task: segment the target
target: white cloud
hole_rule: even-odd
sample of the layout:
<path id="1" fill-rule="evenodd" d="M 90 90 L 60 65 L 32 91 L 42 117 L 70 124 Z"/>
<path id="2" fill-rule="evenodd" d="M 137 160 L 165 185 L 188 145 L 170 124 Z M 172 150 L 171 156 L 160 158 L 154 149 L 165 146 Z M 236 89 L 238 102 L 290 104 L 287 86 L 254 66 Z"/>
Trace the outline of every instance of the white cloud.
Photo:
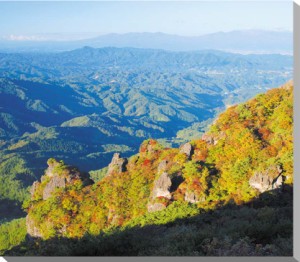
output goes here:
<path id="1" fill-rule="evenodd" d="M 29 36 L 27 35 L 16 35 L 10 34 L 12 35 L 4 36 L 3 39 L 11 41 L 43 41 L 48 40 L 47 38 L 39 36 L 33 35 Z"/>
<path id="2" fill-rule="evenodd" d="M 12 34 L 8 35 L 0 36 L 0 40 L 15 41 L 64 41 L 81 40 L 95 37 L 99 36 L 99 33 L 93 32 L 87 33 L 89 32 L 79 33 L 50 33 L 30 35 L 22 35 Z"/>

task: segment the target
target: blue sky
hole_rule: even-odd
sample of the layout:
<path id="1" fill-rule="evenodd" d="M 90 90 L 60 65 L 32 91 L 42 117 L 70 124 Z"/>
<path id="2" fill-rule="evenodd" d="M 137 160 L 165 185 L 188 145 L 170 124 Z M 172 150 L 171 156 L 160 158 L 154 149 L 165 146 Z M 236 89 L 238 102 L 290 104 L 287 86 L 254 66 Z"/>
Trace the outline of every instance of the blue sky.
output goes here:
<path id="1" fill-rule="evenodd" d="M 220 2 L 215 1 L 205 2 L 122 2 L 0 2 L 0 37 L 9 36 L 16 39 L 28 36 L 42 35 L 46 37 L 59 38 L 59 34 L 71 37 L 85 37 L 110 33 L 145 32 L 161 32 L 180 35 L 188 35 L 192 36 L 222 31 L 227 31 L 249 29 L 278 30 L 292 30 L 292 15 L 293 1 L 274 2 L 270 1 L 264 2 Z"/>

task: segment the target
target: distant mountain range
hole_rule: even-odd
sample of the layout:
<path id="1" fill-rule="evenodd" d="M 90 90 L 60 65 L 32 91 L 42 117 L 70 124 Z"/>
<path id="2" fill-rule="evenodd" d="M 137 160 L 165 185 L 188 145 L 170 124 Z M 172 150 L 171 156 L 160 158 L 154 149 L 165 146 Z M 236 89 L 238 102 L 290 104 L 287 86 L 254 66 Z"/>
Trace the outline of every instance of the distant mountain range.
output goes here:
<path id="1" fill-rule="evenodd" d="M 116 34 L 108 34 L 93 38 L 83 40 L 69 41 L 27 41 L 5 40 L 0 40 L 0 52 L 51 52 L 66 51 L 88 46 L 96 48 L 109 47 L 131 47 L 140 48 L 161 49 L 173 51 L 191 51 L 212 49 L 246 54 L 251 53 L 269 53 L 292 54 L 293 50 L 293 34 L 289 31 L 275 31 L 253 30 L 241 30 L 243 31 L 220 32 L 199 36 L 183 36 L 160 33 L 138 33 Z"/>

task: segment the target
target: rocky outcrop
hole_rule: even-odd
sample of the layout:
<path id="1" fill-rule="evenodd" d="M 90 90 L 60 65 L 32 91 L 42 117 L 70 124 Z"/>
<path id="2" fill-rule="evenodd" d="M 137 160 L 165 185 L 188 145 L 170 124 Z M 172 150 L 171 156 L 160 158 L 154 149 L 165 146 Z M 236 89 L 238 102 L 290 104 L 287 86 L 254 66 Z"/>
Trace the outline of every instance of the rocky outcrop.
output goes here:
<path id="1" fill-rule="evenodd" d="M 47 163 L 48 163 L 48 167 L 46 171 L 45 170 L 45 175 L 41 177 L 41 182 L 35 181 L 32 186 L 30 191 L 32 200 L 36 200 L 40 201 L 42 200 L 46 200 L 52 196 L 54 192 L 57 188 L 64 188 L 68 185 L 72 184 L 76 181 L 80 180 L 84 186 L 93 184 L 93 180 L 90 179 L 89 174 L 85 173 L 82 173 L 75 167 L 65 165 L 63 162 L 58 162 L 54 159 L 50 159 Z M 38 225 L 32 219 L 29 213 L 26 218 L 27 238 L 29 239 L 33 237 L 43 237 L 42 234 L 38 228 Z M 61 228 L 62 232 L 66 229 L 62 229 Z"/>
<path id="2" fill-rule="evenodd" d="M 197 203 L 205 201 L 205 197 L 198 197 L 194 192 L 190 192 L 189 191 L 185 192 L 184 198 L 185 200 L 186 201 L 190 203 Z"/>
<path id="3" fill-rule="evenodd" d="M 27 237 L 29 240 L 32 237 L 36 237 L 41 238 L 42 236 L 41 232 L 40 231 L 36 226 L 36 223 L 31 219 L 29 215 L 27 215 L 26 218 Z"/>
<path id="4" fill-rule="evenodd" d="M 162 160 L 159 164 L 157 168 L 157 174 L 159 175 L 158 179 L 154 181 L 154 185 L 153 189 L 151 193 L 151 197 L 147 207 L 148 212 L 153 212 L 161 210 L 167 207 L 167 205 L 171 203 L 172 199 L 172 192 L 176 191 L 179 186 L 184 180 L 181 172 L 176 173 L 171 176 L 167 173 L 169 161 L 167 160 Z"/>
<path id="5" fill-rule="evenodd" d="M 140 147 L 139 152 L 142 155 L 151 155 L 155 153 L 155 152 L 161 148 L 161 146 L 157 141 L 153 139 L 150 139 L 143 142 Z"/>
<path id="6" fill-rule="evenodd" d="M 208 134 L 203 134 L 201 138 L 203 140 L 209 144 L 216 144 L 215 140 L 213 136 Z"/>
<path id="7" fill-rule="evenodd" d="M 249 183 L 251 187 L 256 189 L 260 192 L 262 193 L 263 192 L 281 187 L 283 183 L 283 178 L 281 174 L 282 173 L 282 169 L 278 166 L 272 166 L 267 169 L 267 170 L 259 172 L 257 172 L 250 178 Z"/>
<path id="8" fill-rule="evenodd" d="M 187 155 L 188 159 L 191 159 L 192 153 L 193 155 L 194 150 L 191 144 L 190 143 L 186 143 L 181 146 L 180 147 L 180 153 L 182 153 L 186 155 Z"/>
<path id="9" fill-rule="evenodd" d="M 157 171 L 159 173 L 165 172 L 167 168 L 168 161 L 166 160 L 164 160 L 160 162 L 158 166 Z"/>
<path id="10" fill-rule="evenodd" d="M 169 176 L 165 171 L 159 178 L 155 181 L 154 186 L 152 193 L 152 198 L 163 197 L 169 199 L 171 198 L 171 194 L 170 189 L 172 184 L 171 180 Z"/>
<path id="11" fill-rule="evenodd" d="M 47 180 L 46 184 L 42 192 L 43 200 L 47 200 L 57 188 L 65 188 L 67 184 L 70 184 L 74 182 L 72 181 L 78 180 L 78 179 L 82 181 L 84 186 L 88 185 L 93 184 L 93 181 L 88 177 L 90 176 L 86 173 L 82 173 L 76 168 L 71 166 L 67 166 L 60 162 L 58 162 L 53 159 L 52 159 L 47 162 L 48 163 L 48 167 L 46 171 L 44 176 L 40 179 L 42 183 L 46 181 Z M 32 190 L 36 190 L 34 188 L 34 186 Z"/>
<path id="12" fill-rule="evenodd" d="M 166 206 L 165 204 L 158 202 L 164 199 L 167 203 L 171 198 L 171 189 L 172 183 L 171 179 L 168 174 L 169 173 L 163 172 L 159 177 L 154 183 L 154 186 L 151 194 L 151 198 L 149 204 L 148 202 L 147 208 L 148 212 L 153 212 L 161 210 L 167 207 Z M 166 163 L 167 162 L 163 162 L 162 166 L 160 167 L 160 171 Z"/>
<path id="13" fill-rule="evenodd" d="M 43 191 L 43 200 L 45 200 L 49 198 L 52 194 L 56 188 L 65 188 L 66 186 L 66 182 L 67 182 L 65 177 L 55 176 L 54 175 L 46 185 Z"/>
<path id="14" fill-rule="evenodd" d="M 147 152 L 150 154 L 153 154 L 155 151 L 154 144 L 153 146 L 150 142 L 147 146 L 146 151 Z"/>
<path id="15" fill-rule="evenodd" d="M 126 167 L 128 162 L 127 158 L 121 158 L 119 153 L 115 153 L 112 158 L 111 162 L 108 167 L 107 175 L 110 175 L 114 172 L 121 173 L 126 171 L 127 169 Z"/>
<path id="16" fill-rule="evenodd" d="M 31 199 L 33 198 L 35 193 L 37 190 L 40 183 L 37 181 L 35 181 L 30 189 Z"/>
<path id="17" fill-rule="evenodd" d="M 206 133 L 202 135 L 201 139 L 208 143 L 209 144 L 216 145 L 220 139 L 224 139 L 226 136 L 225 132 L 222 131 L 218 133 L 218 136 L 212 135 L 213 134 L 208 134 Z"/>
<path id="18" fill-rule="evenodd" d="M 47 161 L 48 167 L 45 172 L 46 177 L 52 177 L 56 175 L 57 175 L 57 172 L 56 174 L 55 169 L 59 167 L 62 164 L 54 159 L 50 159 Z M 43 182 L 43 178 L 46 178 L 44 177 L 43 176 L 41 181 Z"/>

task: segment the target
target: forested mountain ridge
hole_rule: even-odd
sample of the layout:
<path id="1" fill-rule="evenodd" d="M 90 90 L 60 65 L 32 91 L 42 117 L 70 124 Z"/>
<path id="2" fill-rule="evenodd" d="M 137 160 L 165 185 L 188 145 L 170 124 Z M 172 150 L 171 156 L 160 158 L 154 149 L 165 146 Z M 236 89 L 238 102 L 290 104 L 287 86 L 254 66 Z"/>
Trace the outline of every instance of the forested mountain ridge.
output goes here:
<path id="1" fill-rule="evenodd" d="M 109 166 L 105 177 L 99 182 L 92 184 L 87 175 L 74 168 L 52 159 L 47 162 L 49 166 L 40 182 L 35 182 L 31 190 L 31 200 L 23 205 L 28 211 L 26 222 L 28 236 L 42 238 L 37 240 L 38 246 L 29 241 L 7 254 L 44 255 L 52 252 L 59 255 L 89 254 L 114 255 L 174 255 L 171 243 L 180 236 L 191 240 L 176 242 L 176 255 L 292 255 L 292 197 L 293 175 L 293 86 L 292 81 L 283 86 L 259 95 L 245 103 L 230 107 L 218 117 L 201 139 L 196 139 L 177 148 L 165 148 L 153 139 L 144 141 L 140 147 L 139 153 L 127 159 L 115 154 Z M 147 244 L 139 235 L 148 230 L 153 237 L 152 244 Z M 59 242 L 64 243 L 64 248 L 58 248 Z M 151 232 L 151 224 L 156 231 Z M 166 243 L 160 241 L 161 236 Z"/>
<path id="2" fill-rule="evenodd" d="M 198 70 L 221 69 L 230 71 L 241 68 L 259 70 L 276 70 L 290 67 L 291 55 L 270 54 L 260 55 L 253 54 L 245 55 L 229 53 L 215 50 L 207 50 L 184 52 L 173 52 L 164 50 L 131 48 L 120 48 L 108 47 L 96 49 L 87 46 L 82 48 L 66 52 L 41 54 L 37 53 L 12 53 L 10 54 L 0 53 L 0 63 L 1 67 L 0 74 L 1 77 L 11 76 L 20 77 L 20 68 L 23 72 L 22 78 L 32 78 L 40 76 L 42 72 L 45 74 L 44 79 L 52 77 L 60 78 L 89 74 L 92 68 L 94 71 L 101 69 L 110 69 L 145 70 L 150 70 L 153 72 L 169 71 Z M 13 70 L 7 71 L 8 67 Z M 42 71 L 47 69 L 47 73 Z"/>

